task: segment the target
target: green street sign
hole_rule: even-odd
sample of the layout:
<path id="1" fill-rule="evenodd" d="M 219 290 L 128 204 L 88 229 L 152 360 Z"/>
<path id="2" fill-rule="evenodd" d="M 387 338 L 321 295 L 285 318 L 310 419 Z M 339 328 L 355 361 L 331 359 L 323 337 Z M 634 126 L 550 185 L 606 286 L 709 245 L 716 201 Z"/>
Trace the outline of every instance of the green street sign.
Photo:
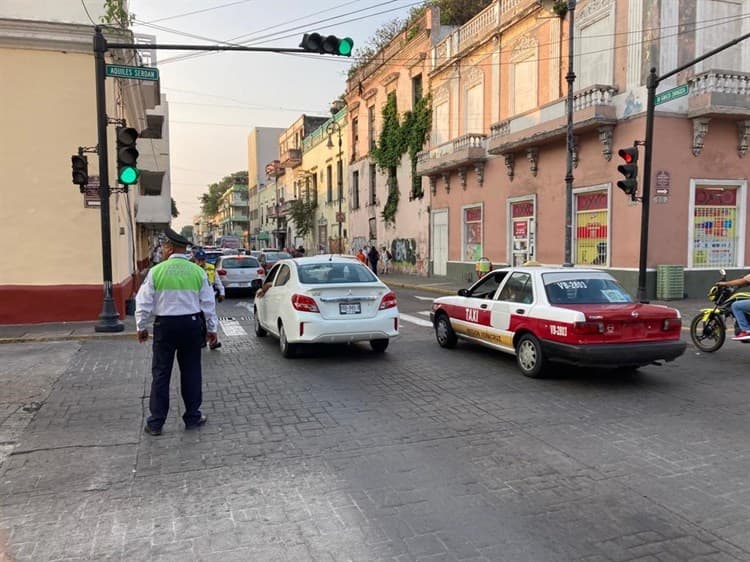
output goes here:
<path id="1" fill-rule="evenodd" d="M 155 68 L 127 66 L 121 65 L 107 64 L 105 74 L 109 77 L 130 79 L 154 81 L 159 81 L 159 70 Z"/>
<path id="2" fill-rule="evenodd" d="M 655 98 L 655 106 L 687 95 L 689 90 L 688 85 L 684 84 L 670 89 L 656 95 Z"/>

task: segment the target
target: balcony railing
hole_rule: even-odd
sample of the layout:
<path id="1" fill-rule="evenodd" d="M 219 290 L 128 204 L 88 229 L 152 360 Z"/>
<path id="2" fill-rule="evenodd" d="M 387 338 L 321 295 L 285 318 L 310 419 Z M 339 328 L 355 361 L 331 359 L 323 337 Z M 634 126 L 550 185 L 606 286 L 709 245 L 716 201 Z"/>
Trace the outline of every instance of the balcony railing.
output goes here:
<path id="1" fill-rule="evenodd" d="M 690 117 L 721 115 L 725 117 L 734 117 L 745 119 L 750 115 L 750 73 L 736 71 L 710 70 L 692 77 L 687 80 L 689 88 L 688 111 Z"/>
<path id="2" fill-rule="evenodd" d="M 565 133 L 566 119 L 566 99 L 560 99 L 535 111 L 524 114 L 492 124 L 490 128 L 490 136 L 488 142 L 488 151 L 493 154 L 534 144 L 540 139 L 553 138 Z M 615 87 L 610 85 L 593 85 L 574 93 L 573 105 L 574 113 L 574 129 L 579 130 L 584 127 L 608 124 L 616 121 L 615 115 L 614 98 L 617 91 Z"/>
<path id="3" fill-rule="evenodd" d="M 298 148 L 292 148 L 288 149 L 280 155 L 280 165 L 284 167 L 288 167 L 292 168 L 300 165 L 302 161 L 302 150 Z"/>
<path id="4" fill-rule="evenodd" d="M 538 0 L 496 0 L 463 25 L 454 31 L 443 40 L 433 47 L 431 55 L 431 65 L 433 69 L 440 66 L 449 61 L 460 52 L 478 43 L 489 34 L 510 25 L 519 14 L 540 4 Z"/>
<path id="5" fill-rule="evenodd" d="M 450 170 L 485 160 L 487 156 L 486 149 L 487 138 L 485 134 L 470 133 L 434 147 L 428 150 L 417 153 L 417 173 L 421 175 L 427 175 Z"/>

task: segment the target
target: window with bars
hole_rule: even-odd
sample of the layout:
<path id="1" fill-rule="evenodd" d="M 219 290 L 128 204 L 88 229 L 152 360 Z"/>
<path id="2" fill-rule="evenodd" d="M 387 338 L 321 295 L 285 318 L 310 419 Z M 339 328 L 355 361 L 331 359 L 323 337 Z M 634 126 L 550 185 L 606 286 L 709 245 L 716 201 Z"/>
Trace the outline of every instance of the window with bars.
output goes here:
<path id="1" fill-rule="evenodd" d="M 377 201 L 376 192 L 376 188 L 377 170 L 375 164 L 371 164 L 369 170 L 370 174 L 369 199 L 369 205 L 376 205 Z"/>
<path id="2" fill-rule="evenodd" d="M 729 187 L 715 186 L 703 186 L 697 185 L 694 194 L 692 257 L 692 266 L 698 268 L 738 267 L 738 259 L 739 231 L 738 226 L 738 190 L 736 186 Z"/>
<path id="3" fill-rule="evenodd" d="M 359 171 L 354 171 L 352 175 L 352 209 L 357 209 L 360 207 L 359 194 Z"/>
<path id="4" fill-rule="evenodd" d="M 609 261 L 608 232 L 609 214 L 608 190 L 580 192 L 575 195 L 575 263 L 581 265 L 608 265 Z"/>
<path id="5" fill-rule="evenodd" d="M 333 187 L 332 172 L 332 168 L 329 164 L 326 169 L 326 179 L 327 197 L 326 201 L 329 202 L 333 201 Z"/>

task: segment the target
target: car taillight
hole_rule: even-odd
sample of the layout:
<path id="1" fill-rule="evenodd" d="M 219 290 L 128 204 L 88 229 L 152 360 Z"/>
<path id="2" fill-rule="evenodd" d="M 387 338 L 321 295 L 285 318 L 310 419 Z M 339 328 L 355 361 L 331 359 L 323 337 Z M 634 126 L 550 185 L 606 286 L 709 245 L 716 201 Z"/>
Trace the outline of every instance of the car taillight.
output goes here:
<path id="1" fill-rule="evenodd" d="M 395 294 L 391 291 L 387 292 L 382 298 L 380 303 L 379 310 L 384 310 L 398 306 L 397 305 L 397 298 Z"/>
<path id="2" fill-rule="evenodd" d="M 223 276 L 227 274 L 227 271 L 223 269 L 220 269 L 216 272 L 221 276 Z"/>
<path id="3" fill-rule="evenodd" d="M 586 322 L 576 322 L 574 325 L 576 332 L 580 334 L 604 334 L 604 322 L 596 322 L 588 321 Z"/>
<path id="4" fill-rule="evenodd" d="M 265 275 L 265 270 L 261 268 L 260 268 L 255 272 L 259 275 Z"/>
<path id="5" fill-rule="evenodd" d="M 309 312 L 313 312 L 318 313 L 319 311 L 316 301 L 312 298 L 306 295 L 294 294 L 291 300 L 293 306 L 295 310 Z"/>
<path id="6" fill-rule="evenodd" d="M 663 331 L 669 331 L 675 329 L 681 329 L 681 318 L 673 318 L 671 319 L 664 319 L 662 326 Z"/>

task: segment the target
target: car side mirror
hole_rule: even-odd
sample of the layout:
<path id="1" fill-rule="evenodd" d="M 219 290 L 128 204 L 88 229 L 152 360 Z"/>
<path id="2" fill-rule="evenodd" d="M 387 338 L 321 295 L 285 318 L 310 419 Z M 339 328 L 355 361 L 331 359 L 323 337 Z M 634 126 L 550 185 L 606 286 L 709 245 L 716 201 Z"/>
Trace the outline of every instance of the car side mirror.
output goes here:
<path id="1" fill-rule="evenodd" d="M 458 290 L 457 294 L 462 297 L 466 297 L 470 295 L 470 293 L 468 289 L 463 288 Z"/>

